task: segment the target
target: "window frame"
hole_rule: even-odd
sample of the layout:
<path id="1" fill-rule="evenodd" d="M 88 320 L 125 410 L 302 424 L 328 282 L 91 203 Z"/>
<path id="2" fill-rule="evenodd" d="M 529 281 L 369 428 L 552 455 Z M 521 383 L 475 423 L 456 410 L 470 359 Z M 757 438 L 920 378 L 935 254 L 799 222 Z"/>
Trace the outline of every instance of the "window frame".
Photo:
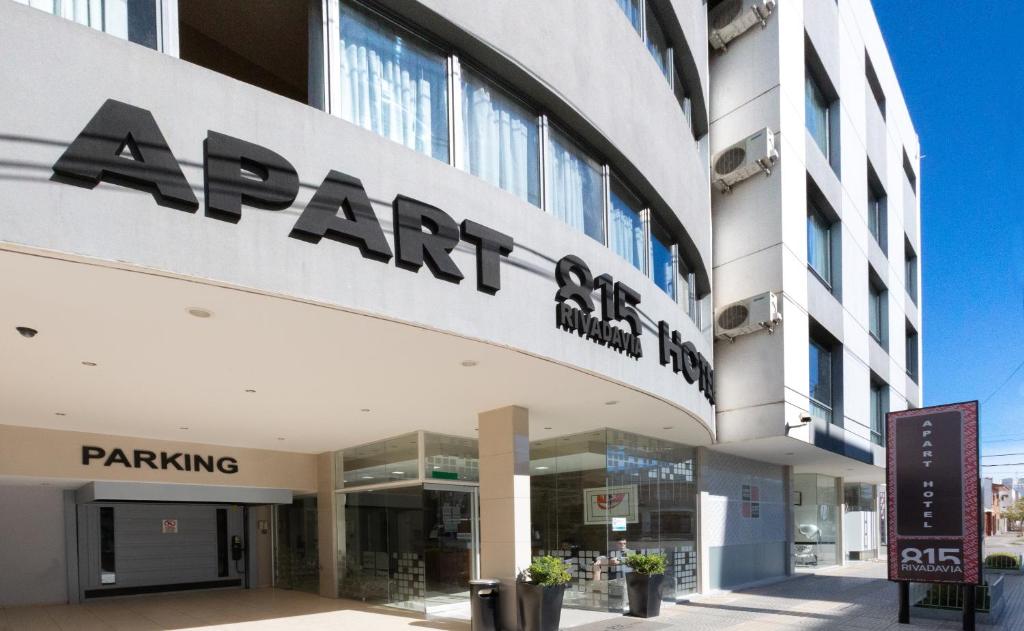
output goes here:
<path id="1" fill-rule="evenodd" d="M 808 397 L 812 416 L 814 416 L 815 406 L 820 408 L 819 412 L 825 413 L 818 416 L 830 424 L 835 423 L 835 376 L 833 352 L 831 345 L 824 344 L 811 333 L 809 341 L 808 368 L 809 366 Z M 814 392 L 814 382 L 815 376 L 820 377 L 819 368 L 821 364 L 821 355 L 824 355 L 827 368 L 829 402 L 824 402 L 816 398 Z M 818 360 L 819 366 L 812 366 L 811 359 L 812 349 L 816 349 L 819 355 Z"/>
<path id="2" fill-rule="evenodd" d="M 834 264 L 833 260 L 832 231 L 835 222 L 830 221 L 814 202 L 809 200 L 807 216 L 808 226 L 808 245 L 807 262 L 808 268 L 832 293 L 833 289 Z M 822 274 L 815 266 L 812 255 L 811 247 L 811 223 L 815 220 L 820 221 L 824 227 L 825 261 L 826 275 Z"/>

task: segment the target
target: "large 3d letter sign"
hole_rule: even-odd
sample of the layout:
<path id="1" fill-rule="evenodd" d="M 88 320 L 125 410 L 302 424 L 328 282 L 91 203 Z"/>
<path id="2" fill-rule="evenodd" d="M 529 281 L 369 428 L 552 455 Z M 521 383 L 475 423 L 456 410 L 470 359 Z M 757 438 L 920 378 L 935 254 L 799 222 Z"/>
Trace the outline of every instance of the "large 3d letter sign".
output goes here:
<path id="1" fill-rule="evenodd" d="M 888 413 L 887 420 L 888 577 L 893 581 L 938 582 L 976 584 L 980 583 L 980 509 L 978 455 L 978 410 L 977 401 Z"/>

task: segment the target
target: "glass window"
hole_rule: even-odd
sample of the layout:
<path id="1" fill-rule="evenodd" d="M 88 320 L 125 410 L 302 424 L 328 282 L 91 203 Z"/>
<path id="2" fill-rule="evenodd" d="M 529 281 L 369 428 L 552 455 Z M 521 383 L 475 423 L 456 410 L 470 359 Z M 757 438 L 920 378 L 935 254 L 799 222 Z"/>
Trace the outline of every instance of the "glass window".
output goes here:
<path id="1" fill-rule="evenodd" d="M 909 325 L 906 334 L 906 366 L 907 374 L 916 382 L 918 378 L 918 335 Z"/>
<path id="2" fill-rule="evenodd" d="M 831 225 L 813 206 L 809 204 L 808 223 L 808 262 L 811 267 L 825 283 L 831 286 Z"/>
<path id="3" fill-rule="evenodd" d="M 641 32 L 640 0 L 617 0 L 617 4 L 629 20 L 631 24 L 638 34 Z"/>
<path id="4" fill-rule="evenodd" d="M 793 474 L 792 479 L 793 499 L 794 561 L 797 566 L 824 566 L 833 565 L 838 561 L 837 548 L 837 522 L 840 511 L 835 485 L 835 478 L 813 474 Z"/>
<path id="5" fill-rule="evenodd" d="M 651 2 L 646 2 L 646 17 L 647 47 L 665 77 L 671 80 L 670 70 L 671 66 L 670 60 L 671 52 L 668 42 L 655 13 Z"/>
<path id="6" fill-rule="evenodd" d="M 403 480 L 416 480 L 419 476 L 418 437 L 416 432 L 394 438 L 342 450 L 341 455 L 343 487 L 351 487 Z"/>
<path id="7" fill-rule="evenodd" d="M 906 289 L 913 302 L 916 304 L 918 299 L 917 258 L 909 248 L 908 245 L 907 254 L 905 261 L 905 275 Z"/>
<path id="8" fill-rule="evenodd" d="M 546 191 L 546 209 L 567 223 L 601 243 L 605 243 L 603 189 L 601 167 L 597 162 L 582 152 L 574 143 L 558 132 L 552 129 L 549 134 L 547 159 L 545 163 Z"/>
<path id="9" fill-rule="evenodd" d="M 479 481 L 479 468 L 478 441 L 474 439 L 428 433 L 425 433 L 424 439 L 425 459 L 425 477 L 441 480 Z"/>
<path id="10" fill-rule="evenodd" d="M 679 302 L 685 311 L 693 321 L 699 324 L 699 315 L 696 292 L 696 281 L 695 274 L 688 269 L 684 261 L 679 260 L 678 293 Z"/>
<path id="11" fill-rule="evenodd" d="M 154 49 L 158 49 L 157 19 L 156 14 L 156 0 L 14 0 L 20 3 L 113 35 Z"/>
<path id="12" fill-rule="evenodd" d="M 885 300 L 884 291 L 876 286 L 873 282 L 869 281 L 869 332 L 876 341 L 883 343 L 884 326 L 886 318 Z"/>
<path id="13" fill-rule="evenodd" d="M 658 221 L 652 218 L 651 225 L 651 277 L 657 285 L 671 297 L 676 299 L 675 280 L 677 275 L 673 264 L 672 241 L 670 234 Z"/>
<path id="14" fill-rule="evenodd" d="M 885 398 L 882 385 L 877 383 L 872 383 L 870 387 L 870 426 L 872 442 L 879 445 L 885 445 L 885 415 L 887 411 L 886 407 Z"/>
<path id="15" fill-rule="evenodd" d="M 812 75 L 811 71 L 807 68 L 806 73 L 805 106 L 805 118 L 806 126 L 824 155 L 828 158 L 830 154 L 829 149 L 829 103 Z"/>
<path id="16" fill-rule="evenodd" d="M 871 234 L 880 246 L 883 244 L 883 236 L 885 228 L 884 218 L 883 201 L 884 196 L 878 194 L 873 186 L 868 186 L 868 226 Z"/>
<path id="17" fill-rule="evenodd" d="M 462 69 L 462 98 L 463 152 L 465 169 L 472 173 L 536 206 L 540 206 L 539 135 L 537 116 L 487 81 L 473 72 Z"/>
<path id="18" fill-rule="evenodd" d="M 645 240 L 643 223 L 640 212 L 640 202 L 634 197 L 617 184 L 613 184 L 610 197 L 609 220 L 609 245 L 611 249 L 627 260 L 638 269 L 643 271 L 644 265 Z"/>
<path id="19" fill-rule="evenodd" d="M 830 422 L 832 421 L 832 352 L 812 339 L 809 345 L 809 359 L 810 379 L 809 390 L 811 402 L 811 414 Z"/>
<path id="20" fill-rule="evenodd" d="M 341 59 L 341 118 L 447 163 L 449 157 L 448 144 L 447 64 L 445 57 L 426 45 L 416 41 L 389 23 L 347 2 L 342 2 L 340 21 Z"/>
<path id="21" fill-rule="evenodd" d="M 673 90 L 677 100 L 681 107 L 688 122 L 692 123 L 692 104 L 690 99 L 687 95 L 685 89 L 685 84 L 682 76 L 677 70 L 673 83 Z"/>

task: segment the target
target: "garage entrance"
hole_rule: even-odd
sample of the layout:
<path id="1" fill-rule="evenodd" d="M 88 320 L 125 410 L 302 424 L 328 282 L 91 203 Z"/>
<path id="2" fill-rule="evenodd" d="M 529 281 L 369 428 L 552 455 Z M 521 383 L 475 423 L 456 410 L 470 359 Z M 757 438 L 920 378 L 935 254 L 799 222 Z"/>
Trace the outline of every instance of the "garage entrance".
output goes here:
<path id="1" fill-rule="evenodd" d="M 80 588 L 84 599 L 112 596 L 194 589 L 244 587 L 248 571 L 245 556 L 245 507 L 237 505 L 214 504 L 153 503 L 120 502 L 83 504 L 78 506 Z"/>

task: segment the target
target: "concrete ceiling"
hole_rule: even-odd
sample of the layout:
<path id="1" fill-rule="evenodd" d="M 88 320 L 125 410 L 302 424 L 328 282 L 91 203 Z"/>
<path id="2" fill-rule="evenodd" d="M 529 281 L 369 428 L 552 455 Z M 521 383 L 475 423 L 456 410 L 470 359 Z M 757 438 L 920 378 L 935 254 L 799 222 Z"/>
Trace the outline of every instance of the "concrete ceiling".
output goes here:
<path id="1" fill-rule="evenodd" d="M 689 414 L 661 400 L 585 372 L 518 351 L 394 321 L 208 283 L 54 257 L 44 253 L 15 251 L 12 246 L 0 254 L 0 424 L 28 426 L 313 453 L 353 446 L 419 429 L 473 438 L 479 412 L 509 405 L 529 407 L 531 439 L 541 439 L 608 426 L 694 445 L 710 443 L 709 434 Z M 19 325 L 38 329 L 37 337 L 27 340 L 14 330 Z M 187 312 L 193 306 L 211 311 L 213 317 L 197 318 Z"/>
<path id="2" fill-rule="evenodd" d="M 885 469 L 816 447 L 804 441 L 789 437 L 779 436 L 732 443 L 725 443 L 714 445 L 711 450 L 779 465 L 793 465 L 793 473 L 814 473 L 836 477 L 843 477 L 846 482 L 860 482 L 878 484 L 885 484 Z"/>

